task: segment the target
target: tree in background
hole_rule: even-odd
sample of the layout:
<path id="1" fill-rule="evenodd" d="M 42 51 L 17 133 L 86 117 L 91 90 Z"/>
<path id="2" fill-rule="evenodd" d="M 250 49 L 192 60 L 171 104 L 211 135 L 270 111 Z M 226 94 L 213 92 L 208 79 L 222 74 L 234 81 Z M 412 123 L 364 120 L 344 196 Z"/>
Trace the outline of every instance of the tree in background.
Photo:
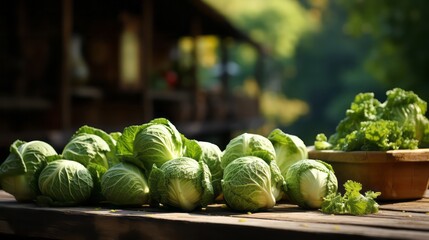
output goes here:
<path id="1" fill-rule="evenodd" d="M 421 0 L 406 1 L 396 0 L 382 0 L 374 1 L 363 0 L 359 1 L 342 1 L 350 15 L 346 27 L 347 32 L 354 36 L 364 37 L 362 38 L 371 37 L 374 41 L 367 57 L 366 68 L 375 78 L 384 82 L 391 87 L 400 87 L 416 92 L 419 96 L 427 101 L 429 100 L 429 85 L 427 82 L 429 78 L 429 25 L 425 19 L 429 19 L 429 1 Z"/>
<path id="2" fill-rule="evenodd" d="M 380 75 L 373 71 L 380 67 L 386 72 L 393 68 L 398 71 L 402 68 L 408 68 L 399 63 L 400 57 L 396 60 L 400 66 L 388 63 L 394 59 L 387 59 L 376 64 L 366 60 L 377 52 L 381 40 L 369 34 L 360 34 L 352 31 L 354 26 L 361 24 L 366 20 L 364 14 L 370 14 L 354 7 L 367 1 L 355 1 L 351 3 L 342 1 L 310 0 L 273 0 L 269 1 L 249 0 L 244 2 L 240 0 L 205 0 L 215 6 L 235 23 L 239 27 L 249 34 L 257 41 L 269 49 L 269 56 L 265 61 L 265 76 L 262 94 L 262 107 L 271 122 L 288 132 L 299 136 L 310 146 L 313 142 L 316 134 L 320 132 L 333 133 L 338 122 L 345 116 L 345 112 L 356 94 L 360 92 L 374 92 L 378 98 L 382 100 L 387 88 L 402 83 L 398 77 L 398 84 L 392 82 L 390 86 L 384 82 L 376 81 Z M 286 105 L 284 100 L 301 100 L 307 105 L 298 104 L 303 110 L 296 114 L 297 118 L 289 118 L 289 121 L 282 121 L 281 113 L 295 111 Z M 243 60 L 240 64 L 244 69 L 254 67 Z M 248 59 L 243 52 L 237 50 L 238 59 Z M 276 117 L 269 117 L 273 110 L 279 113 Z M 236 80 L 239 86 L 247 86 L 242 81 Z M 266 92 L 271 93 L 270 98 L 263 97 Z M 274 101 L 278 104 L 268 103 L 266 101 Z M 275 106 L 270 109 L 265 106 Z"/>
<path id="3" fill-rule="evenodd" d="M 286 97 L 283 90 L 285 86 L 285 76 L 292 76 L 294 69 L 289 67 L 293 60 L 296 48 L 302 38 L 309 33 L 315 31 L 318 27 L 320 16 L 316 8 L 307 9 L 297 1 L 291 0 L 272 0 L 268 1 L 252 0 L 245 1 L 239 0 L 205 0 L 216 8 L 230 19 L 236 25 L 258 42 L 262 44 L 268 55 L 264 60 L 264 79 L 261 86 L 256 84 L 254 73 L 254 67 L 257 56 L 251 47 L 244 45 L 236 45 L 229 51 L 232 57 L 240 67 L 240 72 L 236 75 L 231 77 L 229 85 L 237 90 L 250 95 L 258 95 L 261 100 L 261 110 L 267 120 L 268 125 L 263 129 L 273 130 L 269 128 L 280 125 L 290 125 L 309 111 L 308 104 L 298 96 L 293 99 Z"/>
<path id="4" fill-rule="evenodd" d="M 374 92 L 379 99 L 385 98 L 386 85 L 376 80 L 367 70 L 365 66 L 365 60 L 373 47 L 375 41 L 368 36 L 356 39 L 346 31 L 345 25 L 348 19 L 347 9 L 337 1 L 327 1 L 322 13 L 320 26 L 319 30 L 305 36 L 297 47 L 293 61 L 290 65 L 296 69 L 294 75 L 285 79 L 285 86 L 284 91 L 288 97 L 304 99 L 309 104 L 310 108 L 309 114 L 298 120 L 292 125 L 287 127 L 287 131 L 293 132 L 302 137 L 307 144 L 313 144 L 315 136 L 318 132 L 324 132 L 333 133 L 339 121 L 345 117 L 345 112 L 349 107 L 355 95 L 361 92 Z M 307 1 L 300 1 L 305 5 Z"/>

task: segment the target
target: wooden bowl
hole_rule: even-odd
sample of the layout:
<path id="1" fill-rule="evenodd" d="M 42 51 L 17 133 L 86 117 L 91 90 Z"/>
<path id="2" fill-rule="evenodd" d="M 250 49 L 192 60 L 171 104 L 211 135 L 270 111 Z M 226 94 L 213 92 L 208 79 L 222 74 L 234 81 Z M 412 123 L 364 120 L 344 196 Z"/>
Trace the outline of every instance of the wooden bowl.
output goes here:
<path id="1" fill-rule="evenodd" d="M 332 165 L 339 183 L 339 190 L 346 180 L 353 180 L 361 183 L 363 187 L 363 192 L 370 190 L 382 193 L 376 200 L 402 200 L 422 198 L 428 188 L 429 174 L 429 149 L 405 150 L 375 151 L 353 151 L 349 152 L 325 150 L 321 151 L 309 150 L 309 158 L 322 160 Z"/>

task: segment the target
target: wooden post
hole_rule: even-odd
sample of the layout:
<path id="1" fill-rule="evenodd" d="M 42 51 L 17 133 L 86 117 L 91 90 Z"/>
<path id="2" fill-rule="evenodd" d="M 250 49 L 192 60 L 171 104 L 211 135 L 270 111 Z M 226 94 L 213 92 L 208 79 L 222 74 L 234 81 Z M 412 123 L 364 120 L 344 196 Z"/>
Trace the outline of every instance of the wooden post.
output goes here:
<path id="1" fill-rule="evenodd" d="M 61 48 L 62 61 L 61 66 L 61 72 L 60 97 L 59 95 L 60 103 L 60 109 L 61 121 L 60 125 L 63 130 L 69 130 L 71 126 L 71 101 L 70 97 L 71 89 L 70 62 L 70 43 L 72 35 L 73 15 L 73 0 L 62 0 L 62 22 L 61 37 L 62 41 Z"/>
<path id="2" fill-rule="evenodd" d="M 145 122 L 153 118 L 153 105 L 152 100 L 150 94 L 150 77 L 152 69 L 153 39 L 153 11 L 154 13 L 153 4 L 153 0 L 142 0 L 142 34 L 141 55 L 141 69 L 142 93 L 143 115 L 143 119 Z"/>

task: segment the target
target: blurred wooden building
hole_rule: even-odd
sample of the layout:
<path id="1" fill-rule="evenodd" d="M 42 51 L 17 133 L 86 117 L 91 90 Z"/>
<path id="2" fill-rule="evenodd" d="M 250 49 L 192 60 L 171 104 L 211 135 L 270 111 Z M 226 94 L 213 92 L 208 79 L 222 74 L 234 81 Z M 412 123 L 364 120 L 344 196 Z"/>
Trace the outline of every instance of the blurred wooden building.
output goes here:
<path id="1" fill-rule="evenodd" d="M 229 89 L 227 71 L 220 71 L 218 91 L 206 91 L 199 86 L 197 70 L 198 53 L 195 46 L 199 36 L 212 35 L 219 37 L 221 53 L 220 66 L 225 67 L 228 61 L 228 43 L 233 42 L 243 42 L 251 45 L 258 53 L 262 53 L 260 46 L 236 28 L 223 16 L 201 0 L 61 0 L 44 0 L 40 1 L 19 0 L 15 1 L 3 1 L 0 16 L 0 145 L 7 148 L 15 139 L 29 140 L 36 139 L 45 140 L 56 146 L 61 146 L 71 133 L 84 124 L 101 128 L 107 131 L 121 131 L 125 126 L 143 123 L 155 117 L 168 117 L 186 136 L 204 139 L 211 136 L 227 137 L 232 131 L 254 127 L 260 122 L 258 99 L 233 95 Z M 192 48 L 189 68 L 180 70 L 176 69 L 178 41 L 184 37 L 191 39 Z M 256 76 L 259 67 L 255 65 Z M 161 87 L 154 88 L 162 82 Z"/>

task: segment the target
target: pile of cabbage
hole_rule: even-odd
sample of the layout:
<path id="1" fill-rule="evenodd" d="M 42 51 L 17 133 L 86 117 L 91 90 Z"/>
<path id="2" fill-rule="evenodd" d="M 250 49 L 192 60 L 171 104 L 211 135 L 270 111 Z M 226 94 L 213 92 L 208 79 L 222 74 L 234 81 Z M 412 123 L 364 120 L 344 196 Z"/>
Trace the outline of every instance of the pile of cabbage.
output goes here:
<path id="1" fill-rule="evenodd" d="M 233 138 L 223 150 L 213 143 L 189 139 L 179 132 L 171 122 L 164 118 L 158 118 L 144 124 L 125 127 L 122 132 L 109 133 L 89 126 L 82 126 L 70 139 L 60 153 L 47 143 L 42 141 L 15 141 L 10 148 L 10 154 L 0 166 L 0 184 L 2 189 L 11 194 L 20 202 L 35 202 L 42 206 L 65 206 L 110 204 L 129 207 L 133 206 L 140 207 L 146 205 L 188 212 L 205 208 L 210 204 L 223 201 L 232 211 L 251 212 L 272 209 L 279 200 L 285 199 L 303 208 L 316 209 L 331 213 L 362 214 L 370 212 L 354 212 L 356 203 L 364 201 L 374 213 L 378 206 L 373 200 L 377 194 L 361 195 L 356 187 L 351 187 L 358 191 L 358 201 L 344 197 L 337 193 L 338 183 L 333 170 L 329 164 L 318 160 L 308 159 L 307 147 L 299 137 L 285 133 L 279 129 L 275 129 L 267 136 L 249 133 L 244 133 Z"/>

